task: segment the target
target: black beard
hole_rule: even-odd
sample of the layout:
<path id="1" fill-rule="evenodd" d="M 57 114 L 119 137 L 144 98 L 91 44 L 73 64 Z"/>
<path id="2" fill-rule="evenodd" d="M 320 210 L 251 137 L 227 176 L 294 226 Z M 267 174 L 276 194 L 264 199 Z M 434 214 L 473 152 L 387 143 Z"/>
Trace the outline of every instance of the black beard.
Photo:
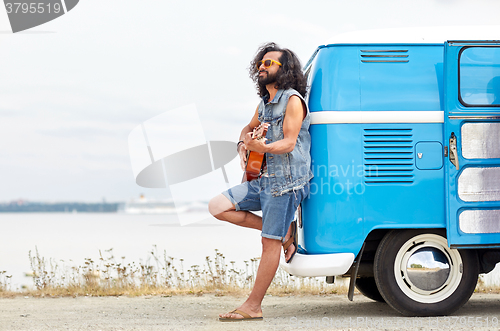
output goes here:
<path id="1" fill-rule="evenodd" d="M 265 76 L 259 76 L 258 79 L 258 83 L 261 85 L 265 85 L 263 86 L 270 84 L 275 83 L 277 79 L 277 73 L 270 75 L 267 71 L 267 75 Z"/>

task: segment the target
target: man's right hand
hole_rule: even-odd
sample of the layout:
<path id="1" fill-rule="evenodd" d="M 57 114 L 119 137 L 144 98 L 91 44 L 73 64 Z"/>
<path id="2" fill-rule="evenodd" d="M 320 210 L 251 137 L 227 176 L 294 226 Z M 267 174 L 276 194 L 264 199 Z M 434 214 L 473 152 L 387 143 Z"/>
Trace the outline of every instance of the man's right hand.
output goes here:
<path id="1" fill-rule="evenodd" d="M 260 123 L 258 119 L 258 107 L 259 109 L 258 105 L 253 116 L 249 124 L 244 127 L 240 135 L 240 140 L 244 140 L 247 135 L 252 133 L 254 128 L 260 125 Z M 238 148 L 238 152 L 240 156 L 240 164 L 243 171 L 245 171 L 247 158 L 247 148 L 246 146 L 243 142 Z"/>
<path id="2" fill-rule="evenodd" d="M 240 158 L 240 163 L 242 170 L 245 170 L 246 166 L 247 155 L 247 151 L 246 147 L 244 143 L 243 143 L 239 145 L 238 151 Z"/>

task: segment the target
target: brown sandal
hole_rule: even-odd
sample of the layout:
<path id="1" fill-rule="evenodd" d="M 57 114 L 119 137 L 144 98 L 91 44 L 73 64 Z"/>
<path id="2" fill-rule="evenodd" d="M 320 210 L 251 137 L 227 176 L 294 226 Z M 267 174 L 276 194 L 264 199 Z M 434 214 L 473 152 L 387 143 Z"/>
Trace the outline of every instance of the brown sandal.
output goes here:
<path id="1" fill-rule="evenodd" d="M 248 314 L 240 310 L 236 309 L 230 312 L 231 313 L 238 314 L 242 316 L 244 318 L 227 318 L 219 317 L 219 321 L 226 322 L 244 321 L 247 320 L 263 320 L 263 317 L 252 317 Z"/>

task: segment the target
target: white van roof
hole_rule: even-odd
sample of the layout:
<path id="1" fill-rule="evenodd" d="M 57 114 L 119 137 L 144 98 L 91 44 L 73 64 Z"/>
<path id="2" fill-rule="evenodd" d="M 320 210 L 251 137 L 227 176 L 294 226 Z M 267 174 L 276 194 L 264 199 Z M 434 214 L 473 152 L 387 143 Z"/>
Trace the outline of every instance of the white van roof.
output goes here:
<path id="1" fill-rule="evenodd" d="M 437 43 L 441 44 L 448 40 L 500 40 L 500 25 L 492 25 L 488 26 L 451 26 L 429 27 L 404 28 L 376 29 L 348 32 L 336 35 L 330 40 L 328 44 L 341 44 L 392 43 L 402 44 L 425 43 Z"/>

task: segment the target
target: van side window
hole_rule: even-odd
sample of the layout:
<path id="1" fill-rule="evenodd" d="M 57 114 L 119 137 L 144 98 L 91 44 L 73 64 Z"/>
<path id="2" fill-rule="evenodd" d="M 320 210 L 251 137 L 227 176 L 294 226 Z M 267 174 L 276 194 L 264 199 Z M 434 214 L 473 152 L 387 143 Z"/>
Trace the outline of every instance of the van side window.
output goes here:
<path id="1" fill-rule="evenodd" d="M 500 57 L 500 47 L 464 47 L 459 56 L 459 97 L 461 102 L 464 106 L 471 107 L 487 106 L 492 107 L 500 107 L 500 64 L 498 60 Z"/>

